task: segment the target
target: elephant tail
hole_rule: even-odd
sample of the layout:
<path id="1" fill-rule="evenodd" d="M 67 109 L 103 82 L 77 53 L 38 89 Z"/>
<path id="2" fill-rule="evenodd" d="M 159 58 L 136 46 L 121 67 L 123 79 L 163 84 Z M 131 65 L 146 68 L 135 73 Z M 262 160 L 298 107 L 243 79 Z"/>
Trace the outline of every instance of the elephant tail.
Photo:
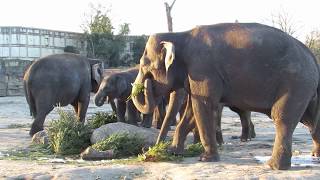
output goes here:
<path id="1" fill-rule="evenodd" d="M 24 89 L 26 100 L 29 106 L 30 111 L 30 115 L 34 117 L 36 116 L 36 109 L 34 99 L 29 87 L 28 84 L 27 80 L 24 80 Z"/>

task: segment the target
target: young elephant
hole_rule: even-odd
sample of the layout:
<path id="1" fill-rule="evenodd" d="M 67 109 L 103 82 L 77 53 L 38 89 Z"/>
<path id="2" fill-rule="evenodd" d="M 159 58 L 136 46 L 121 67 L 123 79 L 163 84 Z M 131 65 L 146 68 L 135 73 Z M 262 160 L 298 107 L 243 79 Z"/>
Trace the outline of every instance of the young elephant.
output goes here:
<path id="1" fill-rule="evenodd" d="M 127 116 L 128 123 L 136 125 L 138 121 L 141 121 L 140 114 L 137 110 L 132 101 L 133 100 L 128 100 L 129 95 L 130 96 L 133 82 L 138 73 L 138 68 L 132 68 L 122 72 L 116 73 L 104 78 L 101 83 L 100 87 L 95 95 L 94 100 L 96 106 L 102 106 L 107 98 L 110 103 L 113 103 L 116 99 L 116 105 L 112 108 L 116 113 L 118 121 L 121 122 L 125 122 L 125 114 L 127 110 Z M 143 119 L 142 126 L 146 127 L 150 127 L 152 122 L 152 115 L 147 114 L 143 114 Z"/>
<path id="2" fill-rule="evenodd" d="M 32 135 L 39 131 L 43 130 L 43 125 L 46 115 L 52 111 L 55 106 L 65 106 L 69 104 L 73 106 L 79 120 L 79 121 L 83 122 L 86 114 L 90 98 L 90 92 L 96 92 L 101 80 L 103 67 L 100 61 L 90 60 L 87 58 L 79 55 L 68 53 L 57 54 L 44 57 L 34 61 L 26 71 L 24 77 L 24 86 L 26 99 L 29 105 L 31 115 L 35 118 L 29 134 Z"/>

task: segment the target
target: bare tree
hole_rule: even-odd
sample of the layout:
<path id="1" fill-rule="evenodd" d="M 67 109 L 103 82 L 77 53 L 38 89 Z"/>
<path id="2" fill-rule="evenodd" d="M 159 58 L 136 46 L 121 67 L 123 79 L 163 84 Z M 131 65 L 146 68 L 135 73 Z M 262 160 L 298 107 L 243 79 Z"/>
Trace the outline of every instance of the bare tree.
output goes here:
<path id="1" fill-rule="evenodd" d="M 314 54 L 317 59 L 318 63 L 320 63 L 320 32 L 319 30 L 315 30 L 313 31 L 308 35 L 307 35 L 306 39 L 305 44 Z"/>
<path id="2" fill-rule="evenodd" d="M 297 24 L 294 20 L 292 16 L 288 15 L 290 14 L 284 10 L 282 10 L 277 13 L 278 14 L 272 14 L 271 17 L 271 22 L 274 27 L 278 28 L 283 31 L 292 36 L 296 37 L 297 35 Z"/>
<path id="3" fill-rule="evenodd" d="M 167 23 L 168 27 L 168 31 L 171 32 L 173 31 L 173 26 L 171 12 L 172 8 L 176 1 L 177 0 L 174 0 L 170 6 L 166 1 L 164 4 L 166 9 Z"/>

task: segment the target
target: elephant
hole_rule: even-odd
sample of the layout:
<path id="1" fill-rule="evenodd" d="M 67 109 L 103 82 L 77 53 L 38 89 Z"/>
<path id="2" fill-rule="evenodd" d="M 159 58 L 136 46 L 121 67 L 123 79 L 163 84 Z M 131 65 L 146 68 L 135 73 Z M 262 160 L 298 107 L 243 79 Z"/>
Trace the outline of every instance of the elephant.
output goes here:
<path id="1" fill-rule="evenodd" d="M 30 112 L 34 119 L 29 134 L 32 136 L 39 131 L 43 130 L 43 125 L 46 117 L 54 108 L 54 106 L 65 106 L 69 104 L 73 106 L 79 121 L 84 122 L 90 98 L 90 92 L 96 92 L 101 81 L 103 68 L 102 63 L 97 60 L 90 60 L 87 58 L 76 54 L 68 53 L 63 53 L 61 54 L 56 54 L 43 57 L 34 61 L 26 71 L 23 77 L 25 94 L 27 103 L 29 104 Z"/>
<path id="2" fill-rule="evenodd" d="M 217 115 L 219 104 L 235 107 L 249 111 L 261 112 L 269 116 L 274 122 L 276 134 L 271 159 L 266 163 L 273 169 L 285 170 L 291 168 L 292 146 L 292 138 L 293 132 L 299 121 L 309 128 L 313 142 L 312 156 L 320 157 L 320 125 L 318 121 L 320 117 L 320 107 L 319 67 L 313 54 L 303 43 L 282 31 L 276 28 L 256 23 L 221 23 L 219 24 L 199 26 L 187 31 L 172 33 L 159 33 L 149 36 L 145 49 L 140 60 L 140 69 L 134 84 L 144 84 L 144 91 L 133 97 L 133 101 L 138 110 L 144 113 L 150 112 L 157 104 L 160 97 L 177 89 L 185 87 L 185 79 L 187 79 L 190 86 L 190 93 L 193 111 L 201 142 L 205 150 L 200 156 L 200 161 L 220 161 L 217 145 L 216 138 Z M 183 128 L 175 131 L 183 132 Z M 136 92 L 136 87 L 131 91 Z"/>
<path id="3" fill-rule="evenodd" d="M 194 143 L 200 142 L 198 131 L 196 127 L 191 105 L 191 101 L 188 95 L 184 89 L 180 89 L 171 93 L 170 92 L 170 97 L 167 112 L 164 118 L 156 143 L 157 144 L 165 140 L 169 129 L 170 122 L 177 120 L 175 116 L 176 116 L 179 110 L 180 116 L 180 120 L 178 124 L 180 130 L 181 126 L 185 127 L 188 125 L 190 129 L 186 131 L 183 131 L 183 133 L 186 133 L 185 136 L 192 130 L 194 135 Z M 243 142 L 247 141 L 252 138 L 255 138 L 256 134 L 255 133 L 254 126 L 251 120 L 251 112 L 247 111 L 241 110 L 235 107 L 228 107 L 233 111 L 237 113 L 240 117 L 242 128 L 242 132 L 239 139 Z M 217 142 L 220 145 L 222 145 L 223 141 L 221 126 L 221 119 L 223 107 L 223 104 L 219 104 L 218 114 L 216 134 Z M 183 144 L 184 140 L 179 140 L 176 135 L 175 138 L 173 142 L 179 151 L 183 151 Z M 176 132 L 174 133 L 181 134 Z"/>
<path id="4" fill-rule="evenodd" d="M 115 111 L 117 118 L 119 122 L 126 122 L 125 117 L 126 110 L 128 117 L 128 123 L 130 124 L 137 125 L 141 121 L 140 114 L 137 110 L 132 101 L 128 99 L 131 93 L 132 85 L 131 85 L 134 81 L 138 73 L 139 69 L 135 67 L 124 71 L 112 74 L 108 77 L 104 77 L 101 83 L 97 92 L 94 97 L 94 101 L 96 106 L 102 106 L 106 100 L 108 100 L 112 106 L 113 111 Z M 152 114 L 143 114 L 143 119 L 141 125 L 144 127 L 151 127 L 152 121 Z M 113 104 L 116 99 L 116 105 L 112 105 Z"/>

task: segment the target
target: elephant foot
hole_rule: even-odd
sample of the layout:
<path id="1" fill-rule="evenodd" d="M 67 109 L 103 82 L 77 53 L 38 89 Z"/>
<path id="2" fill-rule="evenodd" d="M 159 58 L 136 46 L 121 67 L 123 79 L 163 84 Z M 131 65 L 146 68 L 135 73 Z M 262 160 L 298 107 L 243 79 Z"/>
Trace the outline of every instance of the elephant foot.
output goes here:
<path id="1" fill-rule="evenodd" d="M 251 136 L 250 138 L 247 134 L 245 135 L 241 135 L 240 138 L 241 143 L 242 142 L 246 142 L 250 140 L 251 140 Z"/>
<path id="2" fill-rule="evenodd" d="M 253 129 L 251 129 L 250 132 L 250 138 L 255 138 L 256 136 L 255 130 Z"/>
<path id="3" fill-rule="evenodd" d="M 271 169 L 276 170 L 286 170 L 291 168 L 291 158 L 287 157 L 287 158 L 276 159 L 272 157 L 270 160 L 268 160 L 267 164 L 269 165 Z"/>
<path id="4" fill-rule="evenodd" d="M 43 127 L 39 127 L 33 124 L 32 125 L 32 126 L 29 132 L 29 135 L 32 137 L 34 137 L 32 136 L 38 132 L 43 130 Z"/>
<path id="5" fill-rule="evenodd" d="M 183 155 L 183 150 L 184 152 L 183 146 L 182 148 L 178 146 L 172 145 L 169 147 L 168 146 L 167 152 L 174 155 Z"/>
<path id="6" fill-rule="evenodd" d="M 320 148 L 316 147 L 318 148 L 313 148 L 313 149 L 311 153 L 312 156 L 315 157 L 320 157 Z"/>
<path id="7" fill-rule="evenodd" d="M 219 146 L 220 146 L 224 143 L 222 133 L 221 131 L 217 131 L 216 134 L 216 139 Z"/>
<path id="8" fill-rule="evenodd" d="M 220 158 L 218 153 L 214 154 L 202 153 L 200 156 L 200 161 L 205 162 L 215 162 L 220 161 Z"/>

